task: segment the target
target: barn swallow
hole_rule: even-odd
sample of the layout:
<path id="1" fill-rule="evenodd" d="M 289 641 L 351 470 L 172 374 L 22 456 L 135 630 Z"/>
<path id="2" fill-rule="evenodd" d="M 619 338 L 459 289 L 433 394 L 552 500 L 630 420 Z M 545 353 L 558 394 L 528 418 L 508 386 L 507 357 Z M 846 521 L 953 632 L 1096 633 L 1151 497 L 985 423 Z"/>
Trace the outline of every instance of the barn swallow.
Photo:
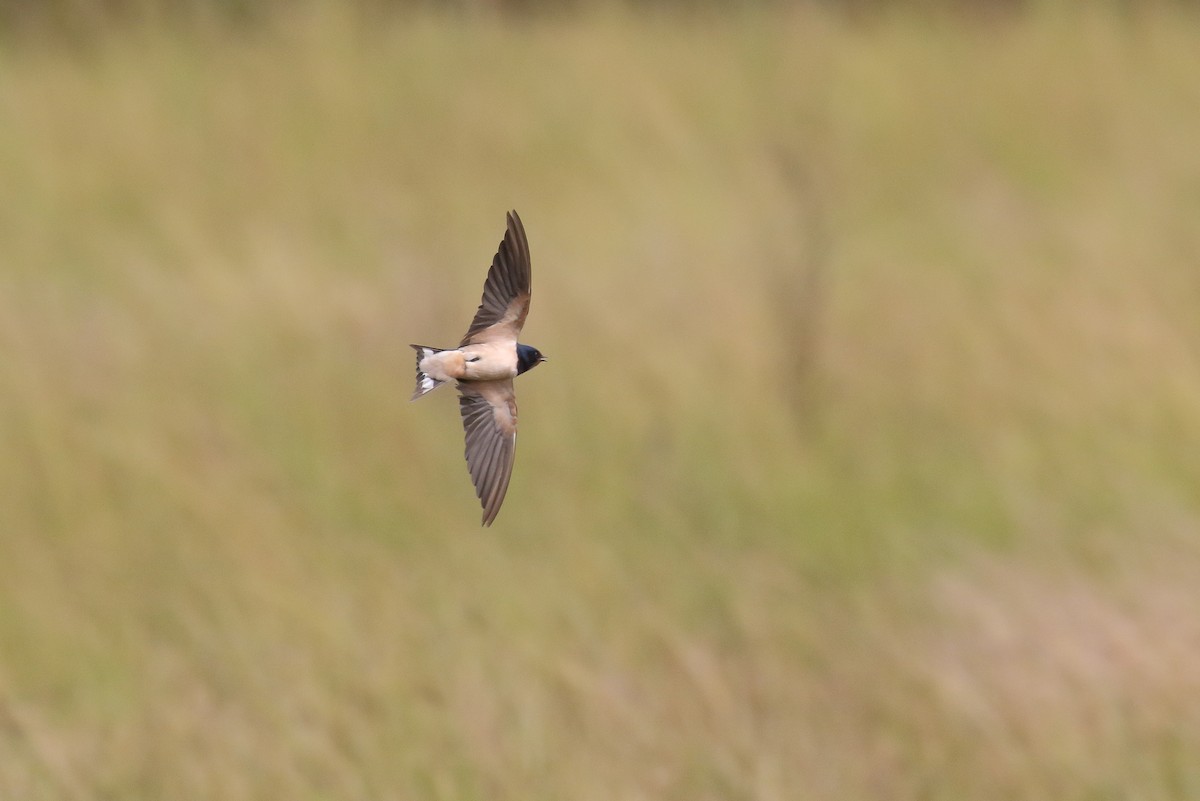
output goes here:
<path id="1" fill-rule="evenodd" d="M 530 254 L 525 231 L 516 211 L 507 214 L 507 229 L 487 275 L 480 305 L 468 330 L 457 349 L 442 349 L 412 344 L 416 352 L 416 386 L 412 401 L 451 380 L 457 381 L 461 417 L 465 431 L 465 457 L 483 511 L 482 525 L 490 526 L 497 515 L 508 488 L 514 461 L 518 414 L 512 380 L 546 360 L 539 350 L 517 341 L 529 310 L 531 290 Z"/>

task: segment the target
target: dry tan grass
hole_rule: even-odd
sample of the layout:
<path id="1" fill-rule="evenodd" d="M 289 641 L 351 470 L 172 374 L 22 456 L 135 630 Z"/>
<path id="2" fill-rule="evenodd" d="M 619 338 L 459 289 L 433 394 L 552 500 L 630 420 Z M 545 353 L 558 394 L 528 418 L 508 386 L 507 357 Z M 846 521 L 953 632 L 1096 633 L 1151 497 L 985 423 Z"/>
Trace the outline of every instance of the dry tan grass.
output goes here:
<path id="1" fill-rule="evenodd" d="M 150 26 L 104 32 L 81 50 L 24 40 L 0 50 L 0 795 L 17 798 L 851 799 L 1186 798 L 1196 795 L 1195 602 L 1200 379 L 1194 257 L 1200 250 L 1196 19 L 1165 7 L 1128 19 L 1107 10 L 1038 10 L 989 23 L 902 15 L 853 22 L 811 9 L 676 20 L 611 12 L 541 21 L 416 14 L 363 19 L 334 4 L 312 4 L 247 30 Z M 522 442 L 514 484 L 496 529 L 479 533 L 451 395 L 409 406 L 410 341 L 453 342 L 466 318 L 505 208 L 516 206 L 531 229 L 538 289 L 527 334 L 553 361 L 521 382 Z"/>

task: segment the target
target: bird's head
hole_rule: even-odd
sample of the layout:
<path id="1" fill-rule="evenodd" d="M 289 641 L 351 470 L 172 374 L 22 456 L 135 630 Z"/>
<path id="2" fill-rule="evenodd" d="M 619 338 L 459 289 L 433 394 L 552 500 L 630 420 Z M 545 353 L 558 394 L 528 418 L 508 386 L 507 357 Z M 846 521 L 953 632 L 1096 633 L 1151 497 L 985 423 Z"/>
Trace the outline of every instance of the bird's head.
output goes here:
<path id="1" fill-rule="evenodd" d="M 522 344 L 517 344 L 518 370 L 518 375 L 530 370 L 538 364 L 548 360 L 536 348 Z"/>

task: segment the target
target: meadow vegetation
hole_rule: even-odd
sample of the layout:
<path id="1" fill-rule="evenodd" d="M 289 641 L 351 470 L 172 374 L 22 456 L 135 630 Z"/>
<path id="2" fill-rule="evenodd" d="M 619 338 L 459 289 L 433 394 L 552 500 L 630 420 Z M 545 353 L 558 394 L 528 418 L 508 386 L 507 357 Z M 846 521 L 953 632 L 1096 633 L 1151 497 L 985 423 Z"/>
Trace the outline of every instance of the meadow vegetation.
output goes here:
<path id="1" fill-rule="evenodd" d="M 28 799 L 596 799 L 945 799 L 1188 799 L 1200 793 L 1200 17 L 1183 7 L 1038 4 L 996 17 L 891 10 L 851 17 L 810 6 L 639 15 L 613 8 L 546 16 L 365 11 L 314 1 L 238 26 L 215 20 L 127 19 L 81 39 L 23 31 L 0 38 L 0 797 Z M 453 345 L 466 327 L 509 207 L 521 211 L 532 243 L 535 293 L 525 337 L 552 360 L 518 382 L 522 425 L 515 477 L 495 527 L 480 530 L 453 392 L 444 389 L 411 406 L 412 342 Z"/>

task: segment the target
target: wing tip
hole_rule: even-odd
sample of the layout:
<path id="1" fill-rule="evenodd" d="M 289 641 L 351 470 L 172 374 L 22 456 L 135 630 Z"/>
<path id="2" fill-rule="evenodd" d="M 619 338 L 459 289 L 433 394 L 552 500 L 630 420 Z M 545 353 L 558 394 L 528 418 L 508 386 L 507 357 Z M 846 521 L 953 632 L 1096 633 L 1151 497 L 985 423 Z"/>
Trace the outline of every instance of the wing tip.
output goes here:
<path id="1" fill-rule="evenodd" d="M 486 499 L 480 496 L 481 503 L 484 509 L 483 520 L 483 525 L 489 527 L 497 516 L 505 500 L 511 479 L 515 460 L 515 447 L 516 437 L 514 432 L 507 445 L 501 446 L 499 457 L 505 461 L 498 480 L 493 486 Z"/>
<path id="2" fill-rule="evenodd" d="M 519 240 L 523 242 L 527 242 L 523 223 L 516 209 L 511 209 L 506 214 L 506 221 L 508 230 L 516 234 Z M 527 247 L 521 249 L 526 252 L 523 256 L 527 254 Z"/>

